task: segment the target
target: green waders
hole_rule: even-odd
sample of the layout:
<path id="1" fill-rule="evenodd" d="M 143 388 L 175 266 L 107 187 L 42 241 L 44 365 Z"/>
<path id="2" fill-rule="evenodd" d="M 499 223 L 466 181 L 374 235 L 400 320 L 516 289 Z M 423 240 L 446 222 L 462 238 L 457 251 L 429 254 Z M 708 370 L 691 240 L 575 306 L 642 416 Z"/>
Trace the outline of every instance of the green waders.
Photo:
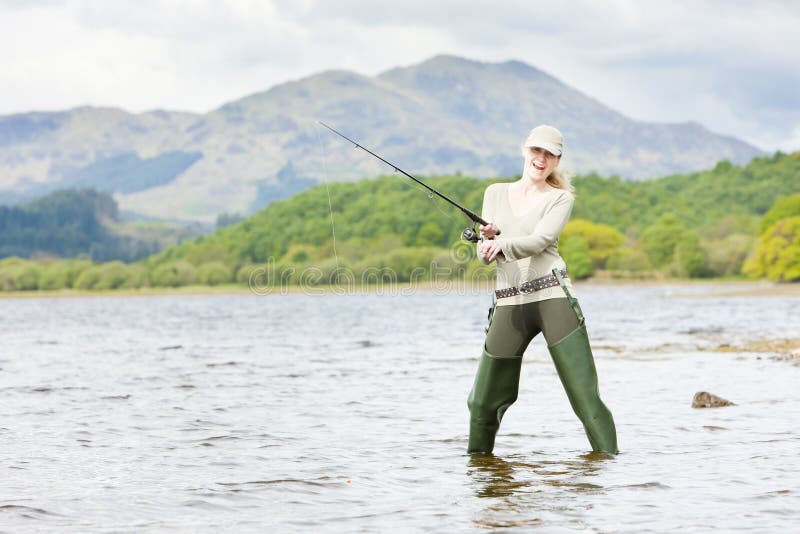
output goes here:
<path id="1" fill-rule="evenodd" d="M 599 396 L 597 374 L 581 308 L 564 284 L 560 273 L 556 273 L 568 299 L 552 299 L 515 306 L 499 307 L 492 318 L 486 344 L 468 400 L 470 412 L 470 434 L 468 452 L 491 453 L 503 413 L 517 398 L 522 355 L 529 342 L 540 332 L 544 333 L 553 360 L 572 407 L 584 427 L 593 450 L 613 454 L 618 453 L 615 427 L 612 415 Z M 497 356 L 488 352 L 487 347 L 502 353 L 515 354 L 510 356 Z"/>
<path id="2" fill-rule="evenodd" d="M 616 430 L 612 414 L 600 398 L 596 369 L 583 314 L 577 300 L 571 294 L 564 282 L 562 274 L 554 268 L 553 273 L 558 280 L 578 318 L 579 327 L 555 343 L 547 345 L 573 410 L 582 423 L 593 450 L 613 454 L 618 454 Z"/>
<path id="3" fill-rule="evenodd" d="M 599 397 L 598 379 L 585 325 L 581 326 L 561 340 L 548 347 L 561 381 L 574 411 L 583 425 L 593 450 L 614 454 L 618 452 L 615 426 L 612 414 Z"/>
<path id="4" fill-rule="evenodd" d="M 470 434 L 468 448 L 468 453 L 480 452 L 485 453 L 492 453 L 496 434 L 503 416 L 508 407 L 517 400 L 519 380 L 521 368 L 522 356 L 495 356 L 490 354 L 484 349 L 472 389 L 468 398 L 468 405 L 470 412 Z"/>

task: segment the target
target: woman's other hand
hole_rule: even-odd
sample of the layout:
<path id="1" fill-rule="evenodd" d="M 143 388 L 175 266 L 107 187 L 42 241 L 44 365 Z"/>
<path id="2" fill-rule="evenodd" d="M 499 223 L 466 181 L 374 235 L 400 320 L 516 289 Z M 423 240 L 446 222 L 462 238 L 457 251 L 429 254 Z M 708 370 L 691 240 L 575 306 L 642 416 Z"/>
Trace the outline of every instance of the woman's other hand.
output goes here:
<path id="1" fill-rule="evenodd" d="M 483 240 L 478 245 L 478 252 L 485 256 L 487 263 L 495 260 L 498 254 L 502 253 L 502 249 L 500 244 L 498 241 L 490 240 Z"/>

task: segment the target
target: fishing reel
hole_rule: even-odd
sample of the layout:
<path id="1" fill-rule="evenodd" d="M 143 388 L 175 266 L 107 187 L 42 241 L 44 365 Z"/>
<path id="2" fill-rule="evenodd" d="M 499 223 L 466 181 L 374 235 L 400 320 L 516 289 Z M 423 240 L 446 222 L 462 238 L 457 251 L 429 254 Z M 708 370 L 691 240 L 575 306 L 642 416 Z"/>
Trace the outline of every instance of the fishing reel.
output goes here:
<path id="1" fill-rule="evenodd" d="M 473 243 L 477 243 L 480 239 L 480 234 L 475 230 L 474 226 L 472 227 L 468 227 L 462 231 L 462 238 L 469 242 Z"/>

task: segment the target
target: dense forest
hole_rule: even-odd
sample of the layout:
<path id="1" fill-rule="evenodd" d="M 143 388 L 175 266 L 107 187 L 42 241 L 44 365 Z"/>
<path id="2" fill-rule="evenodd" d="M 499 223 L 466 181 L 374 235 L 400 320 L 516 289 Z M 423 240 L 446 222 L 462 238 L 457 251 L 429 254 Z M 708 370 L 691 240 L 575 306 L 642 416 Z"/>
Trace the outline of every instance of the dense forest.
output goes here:
<path id="1" fill-rule="evenodd" d="M 155 253 L 167 246 L 198 235 L 201 229 L 173 223 L 139 221 L 135 222 L 121 222 L 116 201 L 108 194 L 89 189 L 66 189 L 53 192 L 37 199 L 13 206 L 0 206 L 0 257 L 39 258 L 44 257 L 65 258 L 84 257 L 97 262 L 117 260 L 128 262 L 139 260 Z"/>
<path id="2" fill-rule="evenodd" d="M 147 242 L 128 236 L 116 235 L 107 225 L 119 222 L 117 204 L 109 195 L 89 189 L 69 189 L 54 192 L 38 199 L 16 206 L 0 206 L 0 257 L 14 256 L 25 257 L 46 255 L 61 257 L 73 257 L 83 254 L 95 261 L 106 261 L 114 259 L 133 261 L 158 251 L 157 243 Z"/>
<path id="3" fill-rule="evenodd" d="M 248 283 L 264 286 L 291 284 L 322 284 L 387 279 L 394 281 L 491 278 L 493 271 L 474 260 L 473 247 L 458 240 L 469 221 L 456 209 L 401 176 L 393 175 L 354 183 L 323 184 L 273 204 L 252 217 L 155 254 L 132 265 L 65 262 L 62 270 L 72 273 L 63 287 L 102 288 L 201 284 Z M 636 183 L 593 175 L 575 177 L 576 201 L 572 218 L 558 244 L 574 279 L 597 275 L 632 278 L 695 277 L 763 277 L 780 281 L 800 280 L 800 153 L 758 157 L 742 168 L 723 161 L 711 170 Z M 425 181 L 469 208 L 479 212 L 485 187 L 493 181 L 459 176 L 428 177 Z M 52 286 L 32 283 L 37 271 L 58 270 L 55 265 L 37 265 L 17 259 L 0 262 L 0 289 Z M 25 285 L 13 281 L 24 267 L 28 272 Z"/>

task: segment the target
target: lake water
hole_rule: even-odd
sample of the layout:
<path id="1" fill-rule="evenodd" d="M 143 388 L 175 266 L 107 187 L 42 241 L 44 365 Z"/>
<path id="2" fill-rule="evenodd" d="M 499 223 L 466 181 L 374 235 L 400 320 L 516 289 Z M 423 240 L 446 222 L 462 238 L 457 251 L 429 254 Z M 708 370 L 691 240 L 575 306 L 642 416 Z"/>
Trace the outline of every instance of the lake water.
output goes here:
<path id="1" fill-rule="evenodd" d="M 799 298 L 699 296 L 720 287 L 694 284 L 683 286 L 577 286 L 596 353 L 602 396 L 616 417 L 621 455 L 611 459 L 588 454 L 588 441 L 571 410 L 541 338 L 525 353 L 519 401 L 505 415 L 494 456 L 470 457 L 465 454 L 468 425 L 466 399 L 482 347 L 488 292 L 408 291 L 404 294 L 307 295 L 303 294 L 0 299 L 0 532 L 57 531 L 98 532 L 142 531 L 475 532 L 493 530 L 508 532 L 794 532 L 800 522 L 800 366 L 757 353 L 711 351 L 721 344 L 735 345 L 755 340 L 799 337 Z M 703 389 L 736 402 L 736 406 L 703 410 L 691 409 L 692 396 Z"/>

